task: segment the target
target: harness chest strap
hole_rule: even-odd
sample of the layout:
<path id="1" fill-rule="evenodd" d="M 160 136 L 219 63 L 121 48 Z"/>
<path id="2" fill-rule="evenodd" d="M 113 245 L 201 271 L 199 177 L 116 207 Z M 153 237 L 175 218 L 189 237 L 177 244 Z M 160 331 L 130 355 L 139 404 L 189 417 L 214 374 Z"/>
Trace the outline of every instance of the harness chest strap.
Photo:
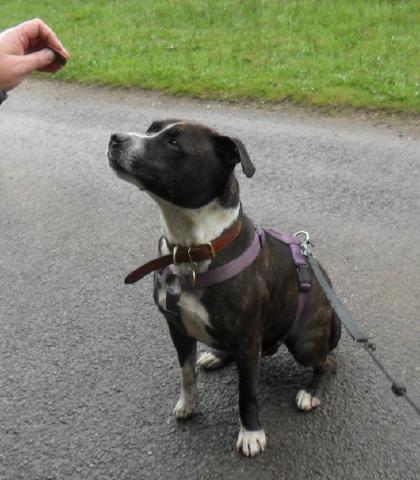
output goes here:
<path id="1" fill-rule="evenodd" d="M 166 297 L 166 309 L 161 309 L 169 322 L 185 334 L 185 328 L 182 324 L 178 307 L 179 296 L 182 291 L 190 291 L 201 288 L 212 286 L 232 278 L 237 275 L 250 265 L 257 257 L 265 240 L 267 234 L 276 239 L 288 245 L 296 268 L 299 287 L 298 302 L 294 320 L 281 340 L 284 341 L 293 331 L 303 311 L 306 302 L 306 298 L 311 286 L 309 268 L 305 258 L 302 254 L 300 242 L 294 237 L 280 233 L 270 229 L 257 226 L 255 232 L 253 240 L 248 248 L 237 258 L 225 264 L 208 271 L 201 273 L 180 276 L 181 292 L 176 293 L 171 286 L 167 286 Z M 164 284 L 171 273 L 169 267 L 165 267 L 158 275 Z"/>

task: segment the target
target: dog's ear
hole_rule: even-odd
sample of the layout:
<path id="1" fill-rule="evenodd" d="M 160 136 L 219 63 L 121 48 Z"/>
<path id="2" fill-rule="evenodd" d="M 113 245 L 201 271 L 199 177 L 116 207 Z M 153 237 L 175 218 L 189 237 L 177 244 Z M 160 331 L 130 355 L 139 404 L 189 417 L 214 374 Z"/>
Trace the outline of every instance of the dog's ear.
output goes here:
<path id="1" fill-rule="evenodd" d="M 244 145 L 241 140 L 231 137 L 217 135 L 215 138 L 216 148 L 216 152 L 227 162 L 232 165 L 240 162 L 244 173 L 250 179 L 254 174 L 256 169 L 252 162 Z"/>
<path id="2" fill-rule="evenodd" d="M 151 125 L 149 127 L 146 132 L 148 134 L 157 133 L 169 125 L 181 122 L 181 120 L 177 119 L 167 119 L 163 120 L 153 121 Z"/>

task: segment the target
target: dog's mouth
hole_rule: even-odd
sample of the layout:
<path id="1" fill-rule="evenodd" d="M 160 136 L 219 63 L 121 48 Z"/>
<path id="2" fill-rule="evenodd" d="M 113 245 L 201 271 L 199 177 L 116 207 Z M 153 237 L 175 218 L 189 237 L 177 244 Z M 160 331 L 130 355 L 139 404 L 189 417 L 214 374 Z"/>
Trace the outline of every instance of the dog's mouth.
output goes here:
<path id="1" fill-rule="evenodd" d="M 109 147 L 107 154 L 108 159 L 110 167 L 117 172 L 124 172 L 124 168 L 120 165 L 115 157 L 114 158 L 111 152 L 111 150 Z"/>
<path id="2" fill-rule="evenodd" d="M 120 145 L 114 143 L 110 140 L 108 147 L 107 153 L 107 157 L 109 162 L 109 166 L 116 172 L 124 172 L 126 171 L 123 165 L 123 153 Z"/>
<path id="3" fill-rule="evenodd" d="M 127 146 L 131 144 L 130 137 L 126 134 L 120 133 L 116 133 L 111 135 L 108 145 L 107 158 L 108 156 L 109 164 L 115 171 L 125 171 L 125 163 L 124 159 L 127 155 Z"/>
<path id="4" fill-rule="evenodd" d="M 108 149 L 107 155 L 109 163 L 109 165 L 117 176 L 121 179 L 133 184 L 143 191 L 145 189 L 140 179 L 134 176 L 123 167 L 120 163 L 121 159 L 120 155 L 114 155 L 111 146 Z"/>

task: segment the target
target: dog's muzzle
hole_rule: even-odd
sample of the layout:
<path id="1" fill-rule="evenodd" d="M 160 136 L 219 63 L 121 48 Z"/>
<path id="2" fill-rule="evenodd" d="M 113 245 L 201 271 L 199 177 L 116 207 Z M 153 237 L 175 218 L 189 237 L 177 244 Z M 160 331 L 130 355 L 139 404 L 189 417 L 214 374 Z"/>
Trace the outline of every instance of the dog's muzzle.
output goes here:
<path id="1" fill-rule="evenodd" d="M 123 171 L 124 169 L 120 163 L 121 155 L 124 149 L 126 149 L 130 143 L 130 135 L 123 133 L 118 132 L 112 134 L 109 141 L 107 154 L 110 166 L 117 171 Z"/>

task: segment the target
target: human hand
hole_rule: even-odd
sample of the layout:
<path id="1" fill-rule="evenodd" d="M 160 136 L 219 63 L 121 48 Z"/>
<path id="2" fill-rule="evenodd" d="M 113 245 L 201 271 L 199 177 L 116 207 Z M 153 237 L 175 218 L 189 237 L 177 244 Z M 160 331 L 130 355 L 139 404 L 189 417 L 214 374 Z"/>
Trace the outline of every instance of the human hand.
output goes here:
<path id="1" fill-rule="evenodd" d="M 16 86 L 24 79 L 26 75 L 34 71 L 44 71 L 54 73 L 59 70 L 64 65 L 58 61 L 54 50 L 63 57 L 66 62 L 69 58 L 69 54 L 63 46 L 53 31 L 41 19 L 35 19 L 23 23 L 17 26 L 0 33 L 0 90 L 8 91 Z"/>

